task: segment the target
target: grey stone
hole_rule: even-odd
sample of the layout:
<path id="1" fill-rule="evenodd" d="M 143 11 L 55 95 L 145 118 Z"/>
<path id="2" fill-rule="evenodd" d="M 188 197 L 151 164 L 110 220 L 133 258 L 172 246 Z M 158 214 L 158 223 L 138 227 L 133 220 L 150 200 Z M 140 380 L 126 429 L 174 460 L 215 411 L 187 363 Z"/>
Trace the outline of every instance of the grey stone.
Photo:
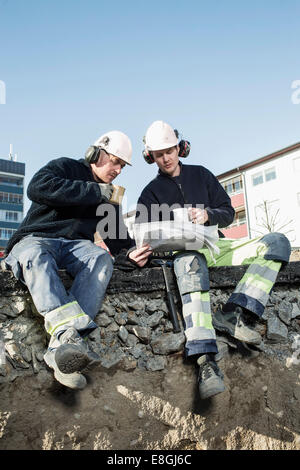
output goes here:
<path id="1" fill-rule="evenodd" d="M 297 303 L 293 303 L 292 306 L 292 319 L 296 318 L 296 317 L 300 316 L 300 311 L 299 307 Z"/>
<path id="2" fill-rule="evenodd" d="M 146 322 L 147 326 L 152 328 L 160 324 L 161 321 L 164 316 L 164 312 L 160 311 L 158 311 L 148 317 L 146 320 Z"/>
<path id="3" fill-rule="evenodd" d="M 112 320 L 106 313 L 102 313 L 98 315 L 96 319 L 98 325 L 102 327 L 107 327 L 110 323 L 111 325 Z"/>
<path id="4" fill-rule="evenodd" d="M 163 370 L 166 364 L 166 358 L 162 357 L 164 356 L 157 357 L 149 358 L 146 362 L 146 369 L 149 370 L 154 371 Z"/>
<path id="5" fill-rule="evenodd" d="M 106 331 L 114 333 L 117 333 L 119 330 L 119 325 L 114 321 L 113 321 L 107 326 Z"/>
<path id="6" fill-rule="evenodd" d="M 127 326 L 128 331 L 135 334 L 141 341 L 145 343 L 149 343 L 151 336 L 151 330 L 149 327 L 145 327 L 137 325 L 131 325 Z"/>
<path id="7" fill-rule="evenodd" d="M 126 324 L 128 315 L 127 312 L 118 312 L 115 316 L 114 318 L 115 322 L 119 325 L 124 325 Z"/>
<path id="8" fill-rule="evenodd" d="M 181 350 L 185 342 L 185 337 L 183 333 L 178 333 L 174 334 L 172 333 L 168 333 L 164 335 L 157 338 L 151 342 L 151 346 L 154 353 L 162 355 L 167 355 L 171 353 L 176 352 Z"/>
<path id="9" fill-rule="evenodd" d="M 127 323 L 133 325 L 138 325 L 140 322 L 140 320 L 134 312 L 129 311 L 127 317 Z"/>
<path id="10" fill-rule="evenodd" d="M 133 301 L 128 303 L 127 305 L 129 309 L 132 309 L 136 311 L 143 311 L 145 309 L 145 305 L 144 301 L 140 300 L 135 300 Z"/>
<path id="11" fill-rule="evenodd" d="M 282 323 L 280 319 L 274 316 L 268 319 L 267 332 L 267 338 L 273 342 L 284 342 L 287 340 L 288 334 L 288 330 L 286 326 Z"/>
<path id="12" fill-rule="evenodd" d="M 110 351 L 105 354 L 101 359 L 101 365 L 105 368 L 109 369 L 110 368 L 115 367 L 124 359 L 125 355 L 125 353 L 120 349 L 115 350 L 117 351 Z"/>
<path id="13" fill-rule="evenodd" d="M 150 314 L 155 312 L 158 311 L 162 311 L 166 313 L 168 312 L 168 309 L 164 301 L 160 299 L 155 299 L 147 302 L 146 307 L 146 311 L 150 313 Z"/>
<path id="14" fill-rule="evenodd" d="M 119 337 L 122 341 L 122 342 L 126 343 L 129 334 L 127 328 L 126 330 L 125 326 L 121 325 L 119 329 L 118 335 Z"/>
<path id="15" fill-rule="evenodd" d="M 128 336 L 126 342 L 126 346 L 127 346 L 131 348 L 132 348 L 137 344 L 138 340 L 138 338 L 133 334 L 128 334 Z"/>
<path id="16" fill-rule="evenodd" d="M 130 354 L 134 356 L 137 359 L 142 355 L 145 349 L 144 345 L 138 344 L 137 345 L 133 347 L 130 351 Z"/>
<path id="17" fill-rule="evenodd" d="M 115 315 L 116 312 L 114 307 L 111 305 L 107 303 L 103 303 L 101 309 L 101 311 L 105 313 L 109 316 L 111 317 Z"/>
<path id="18" fill-rule="evenodd" d="M 292 317 L 292 310 L 290 309 L 289 311 L 285 310 L 279 310 L 278 313 L 279 318 L 287 325 L 289 325 L 291 321 Z"/>

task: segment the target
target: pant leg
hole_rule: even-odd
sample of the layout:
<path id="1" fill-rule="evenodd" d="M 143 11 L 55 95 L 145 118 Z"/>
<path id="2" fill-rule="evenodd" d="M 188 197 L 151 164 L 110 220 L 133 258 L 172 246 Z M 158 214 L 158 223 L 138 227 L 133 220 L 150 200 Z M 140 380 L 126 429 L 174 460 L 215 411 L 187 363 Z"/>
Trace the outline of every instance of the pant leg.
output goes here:
<path id="1" fill-rule="evenodd" d="M 181 296 L 186 339 L 185 351 L 187 356 L 209 353 L 217 353 L 216 336 L 212 323 L 210 302 L 209 289 L 209 275 L 206 261 L 204 256 L 196 252 L 185 252 L 176 255 L 174 262 L 174 270 L 176 277 L 179 290 Z"/>
<path id="2" fill-rule="evenodd" d="M 283 262 L 288 262 L 290 254 L 290 244 L 288 240 L 283 234 L 277 233 L 270 233 L 257 240 L 251 249 L 256 248 L 256 256 L 252 257 L 252 261 L 244 275 L 239 282 L 224 308 L 224 311 L 231 309 L 232 304 L 238 305 L 245 308 L 260 317 L 262 316 L 266 305 L 269 299 L 270 293 L 275 283 Z M 249 260 L 250 251 L 247 258 Z"/>
<path id="3" fill-rule="evenodd" d="M 58 273 L 58 269 L 61 268 L 61 254 L 62 246 L 61 239 L 53 239 L 29 236 L 25 238 L 15 245 L 5 261 L 12 269 L 17 279 L 21 280 L 27 286 L 37 310 L 45 319 L 45 330 L 51 335 L 50 345 L 54 348 L 57 335 L 68 328 L 69 326 L 73 326 L 78 330 L 83 330 L 94 328 L 97 326 L 85 312 L 81 308 L 76 299 L 71 293 L 67 293 Z"/>
<path id="4" fill-rule="evenodd" d="M 113 265 L 112 256 L 105 250 L 88 240 L 65 240 L 63 243 L 63 250 L 62 263 L 68 273 L 74 277 L 74 281 L 69 292 L 77 301 L 81 308 L 92 319 L 94 319 L 101 307 L 107 286 L 111 278 L 113 270 Z"/>

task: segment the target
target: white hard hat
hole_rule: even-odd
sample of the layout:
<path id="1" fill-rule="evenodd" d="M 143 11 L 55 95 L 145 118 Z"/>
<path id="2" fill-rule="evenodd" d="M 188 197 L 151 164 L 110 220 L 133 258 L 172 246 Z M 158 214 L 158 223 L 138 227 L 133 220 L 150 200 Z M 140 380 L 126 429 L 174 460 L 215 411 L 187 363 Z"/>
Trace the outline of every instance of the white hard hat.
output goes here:
<path id="1" fill-rule="evenodd" d="M 94 146 L 103 148 L 106 152 L 115 156 L 121 159 L 128 164 L 131 165 L 132 151 L 132 145 L 130 140 L 128 136 L 123 133 L 119 131 L 111 131 L 105 134 L 104 134 L 95 141 Z"/>
<path id="2" fill-rule="evenodd" d="M 154 121 L 147 130 L 144 141 L 146 150 L 151 151 L 161 150 L 169 148 L 178 145 L 178 137 L 175 132 L 173 128 L 168 124 L 162 121 Z"/>

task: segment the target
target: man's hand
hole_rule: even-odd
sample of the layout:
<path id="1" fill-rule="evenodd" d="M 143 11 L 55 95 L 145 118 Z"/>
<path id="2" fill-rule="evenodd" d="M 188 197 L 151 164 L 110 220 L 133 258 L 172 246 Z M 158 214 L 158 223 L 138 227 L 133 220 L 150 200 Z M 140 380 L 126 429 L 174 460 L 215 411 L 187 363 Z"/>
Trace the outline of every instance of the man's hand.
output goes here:
<path id="1" fill-rule="evenodd" d="M 152 253 L 153 250 L 151 248 L 148 244 L 144 246 L 131 252 L 128 256 L 132 261 L 140 267 L 143 267 L 147 262 L 149 257 Z"/>
<path id="2" fill-rule="evenodd" d="M 188 208 L 189 216 L 191 221 L 196 224 L 206 224 L 204 223 L 208 221 L 208 216 L 207 211 L 202 209 L 196 208 Z"/>

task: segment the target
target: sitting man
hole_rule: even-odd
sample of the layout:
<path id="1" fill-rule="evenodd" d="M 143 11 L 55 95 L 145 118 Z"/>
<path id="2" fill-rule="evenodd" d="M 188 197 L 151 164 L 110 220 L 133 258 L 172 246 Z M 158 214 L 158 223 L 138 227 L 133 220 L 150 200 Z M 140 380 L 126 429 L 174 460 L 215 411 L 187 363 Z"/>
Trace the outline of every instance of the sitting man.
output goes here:
<path id="1" fill-rule="evenodd" d="M 244 314 L 250 312 L 261 318 L 282 263 L 289 262 L 290 250 L 290 243 L 282 233 L 270 233 L 262 237 L 247 242 L 221 238 L 217 243 L 221 253 L 213 260 L 208 249 L 204 248 L 196 251 L 182 251 L 174 255 L 174 269 L 181 298 L 185 325 L 186 345 L 186 356 L 196 358 L 199 366 L 199 392 L 202 399 L 208 398 L 225 390 L 222 374 L 215 360 L 215 356 L 218 351 L 214 327 L 218 330 L 228 333 L 238 340 L 255 345 L 261 342 L 261 335 L 248 326 Z M 166 211 L 156 210 L 159 205 L 166 204 L 170 207 L 175 204 L 179 207 L 189 206 L 190 219 L 195 223 L 209 225 L 217 225 L 221 229 L 231 224 L 234 218 L 234 210 L 229 197 L 215 176 L 203 166 L 182 164 L 179 160 L 179 156 L 186 157 L 189 151 L 189 143 L 184 140 L 178 141 L 178 132 L 162 121 L 155 121 L 148 129 L 144 139 L 145 149 L 143 154 L 147 163 L 156 163 L 159 169 L 158 175 L 143 190 L 138 201 L 136 223 L 165 219 Z M 241 264 L 251 264 L 224 306 L 211 316 L 208 266 L 228 266 Z M 141 266 L 145 264 L 151 253 L 148 245 L 131 253 L 129 257 Z"/>
<path id="2" fill-rule="evenodd" d="M 28 288 L 38 312 L 44 317 L 45 327 L 51 338 L 44 359 L 48 366 L 53 369 L 55 378 L 61 383 L 73 389 L 82 389 L 86 384 L 86 378 L 81 374 L 82 368 L 99 361 L 99 356 L 89 349 L 84 338 L 97 326 L 94 319 L 100 308 L 113 270 L 113 255 L 117 255 L 123 248 L 129 248 L 133 245 L 125 226 L 121 226 L 124 218 L 118 216 L 121 208 L 112 198 L 114 187 L 111 183 L 120 173 L 126 164 L 131 165 L 132 148 L 130 139 L 120 131 L 111 131 L 101 136 L 87 151 L 84 159 L 59 158 L 49 162 L 34 175 L 28 186 L 28 196 L 32 204 L 23 222 L 8 243 L 5 264 L 11 268 L 16 278 L 25 283 Z M 104 205 L 113 211 L 108 211 L 115 219 L 110 221 L 114 229 L 112 236 L 107 238 L 106 242 L 110 253 L 94 243 L 94 235 L 97 231 L 97 226 L 104 219 L 99 213 L 105 214 L 105 210 L 101 210 Z M 65 269 L 75 280 L 67 293 L 58 273 L 58 269 Z M 118 238 L 114 235 L 122 232 L 123 236 Z"/>

